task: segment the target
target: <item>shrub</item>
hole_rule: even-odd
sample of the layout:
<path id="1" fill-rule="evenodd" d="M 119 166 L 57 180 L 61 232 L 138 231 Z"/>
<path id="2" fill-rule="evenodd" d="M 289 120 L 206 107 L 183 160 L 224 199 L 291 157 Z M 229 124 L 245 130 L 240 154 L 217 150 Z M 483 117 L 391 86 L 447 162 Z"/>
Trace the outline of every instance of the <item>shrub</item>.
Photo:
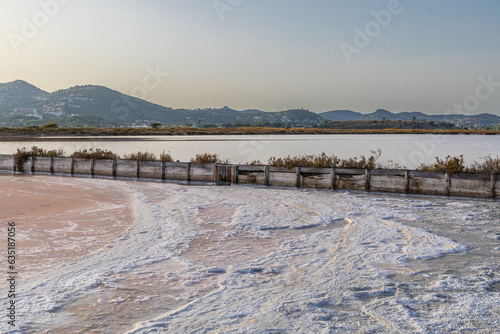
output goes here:
<path id="1" fill-rule="evenodd" d="M 158 161 L 153 153 L 146 152 L 142 152 L 138 151 L 140 152 L 130 154 L 124 156 L 124 159 L 128 160 L 143 161 Z"/>
<path id="2" fill-rule="evenodd" d="M 452 157 L 449 155 L 443 160 L 439 159 L 439 157 L 436 157 L 436 162 L 433 164 L 421 164 L 418 170 L 425 172 L 435 172 L 442 173 L 446 172 L 452 175 L 462 172 L 465 168 L 463 154 L 458 157 Z"/>
<path id="3" fill-rule="evenodd" d="M 93 159 L 97 160 L 102 159 L 117 159 L 120 157 L 119 156 L 110 151 L 106 150 L 98 149 L 100 148 L 94 149 L 92 148 L 88 150 L 86 149 L 75 152 L 69 157 L 73 158 L 84 159 L 88 160 Z"/>
<path id="4" fill-rule="evenodd" d="M 41 129 L 53 129 L 58 128 L 58 124 L 56 123 L 49 123 L 47 124 L 43 125 L 42 124 Z"/>
<path id="5" fill-rule="evenodd" d="M 280 158 L 272 157 L 268 160 L 268 164 L 272 166 L 280 167 L 284 167 L 290 169 L 297 167 L 302 167 L 325 168 L 332 168 L 337 166 L 340 160 L 339 158 L 334 155 L 329 156 L 325 153 L 321 153 L 320 155 L 308 155 L 292 157 L 288 156 L 284 158 Z"/>
<path id="6" fill-rule="evenodd" d="M 206 154 L 197 154 L 195 158 L 192 158 L 190 162 L 195 165 L 198 164 L 229 164 L 229 160 L 227 159 L 223 160 L 216 154 L 210 154 L 204 153 Z"/>
<path id="7" fill-rule="evenodd" d="M 23 149 L 17 149 L 17 153 L 14 156 L 15 163 L 16 169 L 17 171 L 22 172 L 24 171 L 23 164 L 27 161 L 30 156 L 29 152 L 28 151 L 27 152 L 25 147 L 21 148 Z"/>
<path id="8" fill-rule="evenodd" d="M 358 161 L 358 158 L 353 158 L 343 159 L 340 163 L 340 167 L 343 168 L 366 169 L 376 169 L 382 166 L 376 162 L 380 157 L 382 153 L 380 148 L 375 151 L 371 151 L 372 155 L 367 158 L 365 156 L 361 156 Z"/>
<path id="9" fill-rule="evenodd" d="M 264 164 L 259 160 L 255 160 L 249 163 L 246 163 L 247 166 L 261 166 Z"/>
<path id="10" fill-rule="evenodd" d="M 36 157 L 63 157 L 65 152 L 61 149 L 55 150 L 44 150 L 36 146 L 33 146 L 30 151 L 27 151 L 25 147 L 21 149 L 17 149 L 17 152 L 14 156 L 15 163 L 17 171 L 22 172 L 24 171 L 23 164 L 27 161 L 29 157 L 35 158 Z"/>
<path id="11" fill-rule="evenodd" d="M 170 153 L 165 153 L 165 151 L 163 151 L 160 156 L 160 161 L 163 162 L 173 162 L 174 160 Z"/>
<path id="12" fill-rule="evenodd" d="M 469 167 L 467 168 L 466 172 L 470 173 L 486 175 L 496 174 L 500 174 L 500 157 L 492 158 L 491 155 L 481 158 L 485 160 L 485 161 L 481 163 L 476 161 Z"/>

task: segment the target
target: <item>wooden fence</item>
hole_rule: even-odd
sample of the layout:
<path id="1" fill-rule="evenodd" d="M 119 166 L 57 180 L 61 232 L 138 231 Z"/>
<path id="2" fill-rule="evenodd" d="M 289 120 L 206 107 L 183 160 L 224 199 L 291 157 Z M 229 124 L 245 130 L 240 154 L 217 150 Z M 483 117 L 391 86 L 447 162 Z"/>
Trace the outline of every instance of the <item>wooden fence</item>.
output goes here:
<path id="1" fill-rule="evenodd" d="M 133 179 L 212 183 L 218 185 L 244 184 L 251 185 L 342 190 L 412 194 L 470 197 L 475 198 L 499 198 L 500 186 L 497 175 L 480 175 L 464 174 L 450 175 L 446 173 L 426 173 L 413 170 L 370 170 L 327 168 L 296 168 L 290 169 L 268 166 L 229 165 L 153 162 L 140 162 L 129 160 L 92 160 L 65 158 L 30 157 L 23 165 L 24 173 L 51 174 L 73 176 L 83 175 L 95 177 L 103 177 Z M 13 155 L 0 155 L 0 172 L 17 172 Z"/>

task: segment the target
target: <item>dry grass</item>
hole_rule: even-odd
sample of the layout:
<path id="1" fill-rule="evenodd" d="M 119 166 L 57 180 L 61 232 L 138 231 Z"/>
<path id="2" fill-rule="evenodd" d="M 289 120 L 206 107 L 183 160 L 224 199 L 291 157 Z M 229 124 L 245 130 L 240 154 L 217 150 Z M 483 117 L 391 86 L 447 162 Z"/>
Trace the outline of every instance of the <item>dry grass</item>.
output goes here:
<path id="1" fill-rule="evenodd" d="M 163 162 L 174 162 L 174 160 L 170 153 L 168 151 L 166 154 L 164 150 L 160 156 L 160 161 Z"/>
<path id="2" fill-rule="evenodd" d="M 481 158 L 485 161 L 483 162 L 479 162 L 475 161 L 472 165 L 467 168 L 466 171 L 468 173 L 486 175 L 496 174 L 500 174 L 500 157 L 498 156 L 495 158 L 490 157 L 492 156 L 488 156 Z"/>
<path id="3" fill-rule="evenodd" d="M 44 150 L 36 146 L 33 146 L 30 151 L 27 151 L 25 147 L 21 149 L 17 149 L 17 152 L 14 156 L 15 163 L 17 171 L 22 172 L 24 171 L 23 165 L 28 159 L 30 157 L 34 158 L 39 157 L 64 157 L 64 152 L 62 149 L 56 150 Z"/>
<path id="4" fill-rule="evenodd" d="M 156 157 L 153 153 L 145 152 L 140 152 L 139 150 L 139 152 L 126 155 L 124 157 L 125 160 L 146 161 L 158 161 Z"/>
<path id="5" fill-rule="evenodd" d="M 206 154 L 197 154 L 196 157 L 191 159 L 190 161 L 193 165 L 202 164 L 229 164 L 229 160 L 227 159 L 222 159 L 216 154 L 204 153 Z"/>
<path id="6" fill-rule="evenodd" d="M 86 149 L 75 152 L 69 157 L 74 158 L 84 159 L 88 160 L 93 159 L 97 160 L 104 159 L 117 159 L 120 157 L 119 156 L 112 152 L 107 150 L 95 149 L 92 148 L 88 150 Z"/>
<path id="7" fill-rule="evenodd" d="M 271 166 L 284 167 L 290 169 L 297 167 L 326 168 L 343 168 L 366 169 L 375 169 L 379 167 L 377 161 L 381 154 L 381 150 L 379 149 L 376 151 L 371 151 L 372 155 L 369 157 L 365 157 L 342 159 L 334 155 L 328 155 L 324 152 L 318 155 L 307 155 L 292 157 L 288 156 L 284 158 L 271 157 L 267 163 Z"/>
<path id="8" fill-rule="evenodd" d="M 452 175 L 460 173 L 465 170 L 466 167 L 464 163 L 464 158 L 462 154 L 458 157 L 454 157 L 448 156 L 443 160 L 436 156 L 436 162 L 432 164 L 421 164 L 418 170 L 424 172 L 433 172 L 442 173 L 446 172 Z"/>

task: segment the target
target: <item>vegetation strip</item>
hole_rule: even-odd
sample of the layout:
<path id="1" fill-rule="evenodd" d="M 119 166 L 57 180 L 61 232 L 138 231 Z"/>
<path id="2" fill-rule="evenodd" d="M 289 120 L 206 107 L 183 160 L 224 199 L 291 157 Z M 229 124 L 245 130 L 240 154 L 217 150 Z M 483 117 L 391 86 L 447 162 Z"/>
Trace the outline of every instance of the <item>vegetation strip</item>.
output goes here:
<path id="1" fill-rule="evenodd" d="M 125 136 L 164 135 L 168 136 L 172 135 L 268 135 L 291 134 L 403 134 L 432 134 L 455 135 L 461 134 L 470 135 L 500 135 L 500 130 L 495 130 L 447 129 L 403 129 L 399 128 L 377 129 L 336 129 L 304 127 L 286 128 L 261 127 L 207 128 L 188 127 L 184 126 L 139 128 L 120 127 L 108 128 L 82 127 L 70 127 L 60 128 L 54 122 L 41 127 L 35 126 L 31 126 L 20 128 L 0 127 L 0 137 L 6 138 L 10 137 L 17 138 L 21 136 L 48 136 L 52 135 L 83 136 Z"/>

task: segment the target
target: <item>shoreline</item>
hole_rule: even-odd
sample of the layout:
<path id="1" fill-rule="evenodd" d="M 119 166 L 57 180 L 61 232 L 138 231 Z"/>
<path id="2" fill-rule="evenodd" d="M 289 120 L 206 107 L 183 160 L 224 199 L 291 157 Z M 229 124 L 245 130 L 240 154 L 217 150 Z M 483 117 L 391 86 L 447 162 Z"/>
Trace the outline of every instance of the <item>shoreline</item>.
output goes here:
<path id="1" fill-rule="evenodd" d="M 97 136 L 102 137 L 115 136 L 119 137 L 126 136 L 206 136 L 215 135 L 219 136 L 234 135 L 330 135 L 335 134 L 339 135 L 366 134 L 370 135 L 379 134 L 407 134 L 423 135 L 427 134 L 446 135 L 500 135 L 500 130 L 469 130 L 461 129 L 439 130 L 413 129 L 399 129 L 395 128 L 387 129 L 332 129 L 310 128 L 293 128 L 289 129 L 283 128 L 213 128 L 205 129 L 185 127 L 174 127 L 157 129 L 149 128 L 53 128 L 49 129 L 33 128 L 0 128 L 0 140 L 27 138 L 62 137 L 67 136 L 83 138 Z"/>

